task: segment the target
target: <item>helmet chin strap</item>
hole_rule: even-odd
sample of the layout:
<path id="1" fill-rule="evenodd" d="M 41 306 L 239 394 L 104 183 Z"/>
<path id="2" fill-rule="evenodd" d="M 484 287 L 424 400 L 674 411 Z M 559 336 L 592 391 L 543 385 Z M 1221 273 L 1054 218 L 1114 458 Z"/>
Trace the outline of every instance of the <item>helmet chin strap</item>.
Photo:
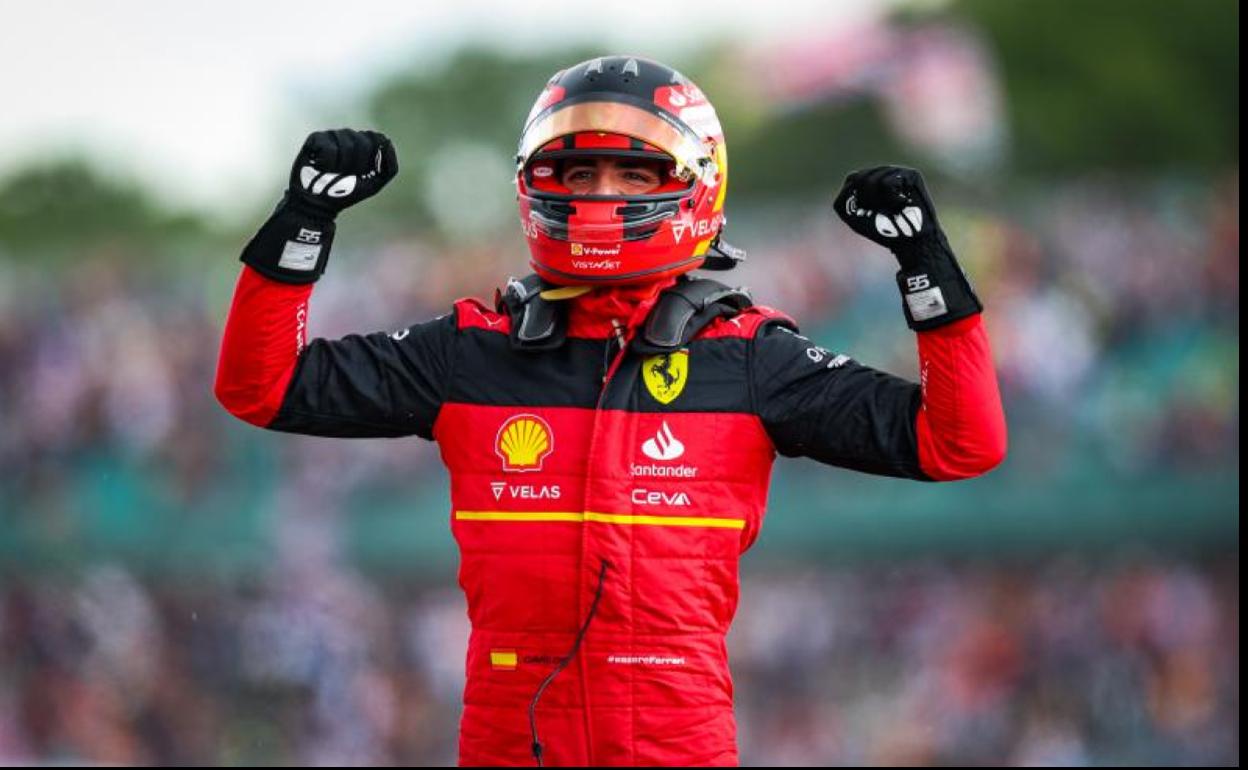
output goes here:
<path id="1" fill-rule="evenodd" d="M 583 295 L 591 291 L 593 286 L 562 286 L 546 289 L 540 292 L 541 298 L 550 301 L 554 301 L 570 299 Z"/>

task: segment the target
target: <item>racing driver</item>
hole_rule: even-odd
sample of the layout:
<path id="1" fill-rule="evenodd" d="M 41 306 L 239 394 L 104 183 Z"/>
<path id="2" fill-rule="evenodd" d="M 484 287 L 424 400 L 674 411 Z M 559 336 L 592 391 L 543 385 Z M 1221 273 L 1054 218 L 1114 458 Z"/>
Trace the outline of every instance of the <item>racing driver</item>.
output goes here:
<path id="1" fill-rule="evenodd" d="M 730 269 L 743 255 L 721 239 L 728 167 L 725 141 L 715 111 L 700 88 L 670 67 L 640 57 L 604 56 L 571 66 L 550 78 L 523 126 L 514 169 L 519 212 L 533 275 L 508 281 L 490 302 L 461 298 L 442 316 L 393 332 L 306 341 L 304 332 L 312 286 L 325 269 L 339 212 L 377 193 L 397 172 L 395 148 L 381 133 L 345 129 L 312 133 L 295 159 L 284 198 L 245 249 L 220 353 L 215 393 L 229 413 L 272 430 L 334 437 L 420 437 L 437 441 L 450 477 L 453 531 L 471 626 L 459 747 L 462 765 L 733 765 L 739 758 L 725 638 L 738 603 L 738 559 L 759 535 L 775 453 L 870 473 L 929 481 L 959 480 L 987 472 L 1004 458 L 1007 434 L 980 301 L 957 263 L 918 171 L 888 165 L 850 174 L 833 206 L 853 231 L 891 250 L 900 264 L 897 280 L 905 322 L 916 332 L 920 384 L 875 370 L 802 337 L 794 320 L 739 290 L 689 271 Z"/>

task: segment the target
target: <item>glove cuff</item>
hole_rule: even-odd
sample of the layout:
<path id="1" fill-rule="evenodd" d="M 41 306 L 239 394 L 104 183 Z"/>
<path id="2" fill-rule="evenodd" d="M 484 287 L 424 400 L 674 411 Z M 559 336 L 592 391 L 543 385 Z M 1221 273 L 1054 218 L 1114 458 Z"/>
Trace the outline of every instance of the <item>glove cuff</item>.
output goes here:
<path id="1" fill-rule="evenodd" d="M 288 192 L 269 218 L 245 247 L 239 259 L 266 277 L 289 284 L 307 284 L 316 282 L 324 271 L 335 232 L 333 216 L 315 208 L 304 205 Z"/>
<path id="2" fill-rule="evenodd" d="M 938 328 L 983 311 L 983 307 L 942 233 L 936 238 L 909 245 L 904 254 L 898 253 L 897 257 L 903 266 L 896 276 L 898 287 L 902 295 L 903 310 L 909 327 L 917 332 Z"/>

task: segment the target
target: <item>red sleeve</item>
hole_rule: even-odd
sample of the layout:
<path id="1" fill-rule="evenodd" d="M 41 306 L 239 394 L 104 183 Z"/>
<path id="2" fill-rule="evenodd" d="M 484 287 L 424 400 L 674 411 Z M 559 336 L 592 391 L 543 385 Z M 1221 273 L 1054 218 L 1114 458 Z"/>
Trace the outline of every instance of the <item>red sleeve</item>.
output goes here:
<path id="1" fill-rule="evenodd" d="M 940 328 L 918 333 L 918 343 L 922 404 L 916 419 L 919 460 L 923 471 L 935 480 L 954 480 L 980 475 L 998 465 L 1005 457 L 1007 446 L 1007 430 L 989 342 L 980 313 Z"/>
<path id="2" fill-rule="evenodd" d="M 230 413 L 252 424 L 264 427 L 272 422 L 280 407 L 294 372 L 299 355 L 306 343 L 306 321 L 312 285 L 291 285 L 266 278 L 245 265 L 238 280 L 223 336 L 215 385 L 216 398 Z"/>

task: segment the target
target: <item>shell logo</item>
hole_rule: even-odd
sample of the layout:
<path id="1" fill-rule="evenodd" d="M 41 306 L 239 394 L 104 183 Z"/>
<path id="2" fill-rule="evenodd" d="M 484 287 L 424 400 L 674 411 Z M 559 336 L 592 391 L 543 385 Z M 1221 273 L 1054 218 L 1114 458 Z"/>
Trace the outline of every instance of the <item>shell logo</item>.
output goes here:
<path id="1" fill-rule="evenodd" d="M 496 438 L 495 450 L 503 462 L 503 470 L 513 472 L 540 471 L 544 458 L 553 451 L 553 433 L 544 419 L 534 414 L 520 414 L 510 418 L 501 425 Z"/>

